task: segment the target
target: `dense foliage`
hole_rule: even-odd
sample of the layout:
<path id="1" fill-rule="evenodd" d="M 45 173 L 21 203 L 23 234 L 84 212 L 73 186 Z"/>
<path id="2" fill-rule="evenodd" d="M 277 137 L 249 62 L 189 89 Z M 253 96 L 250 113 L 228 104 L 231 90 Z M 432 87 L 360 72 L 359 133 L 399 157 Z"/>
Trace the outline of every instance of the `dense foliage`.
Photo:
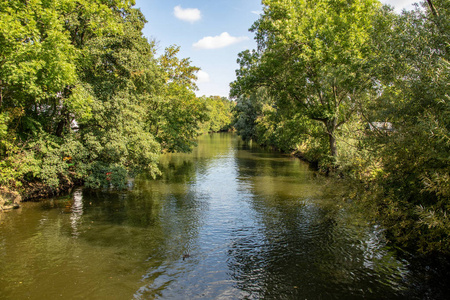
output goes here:
<path id="1" fill-rule="evenodd" d="M 327 0 L 311 1 L 263 0 L 264 12 L 251 29 L 256 35 L 258 50 L 240 52 L 236 81 L 231 84 L 232 94 L 237 100 L 235 111 L 236 129 L 243 137 L 286 151 L 296 151 L 309 160 L 317 162 L 321 168 L 355 180 L 364 187 L 365 200 L 377 209 L 379 220 L 387 226 L 390 239 L 413 249 L 428 252 L 438 251 L 450 254 L 450 156 L 450 5 L 448 1 L 437 0 L 424 2 L 414 10 L 395 14 L 392 9 L 372 0 L 333 1 Z"/>
<path id="2" fill-rule="evenodd" d="M 197 137 L 206 126 L 210 130 L 219 130 L 226 126 L 227 119 L 221 114 L 229 114 L 231 107 L 227 100 L 197 98 L 194 93 L 197 68 L 191 65 L 190 59 L 178 59 L 179 46 L 168 47 L 162 57 L 156 57 L 156 46 L 141 34 L 146 21 L 140 10 L 133 8 L 134 1 L 130 0 L 46 0 L 12 1 L 0 2 L 0 187 L 16 190 L 29 191 L 36 187 L 54 192 L 78 182 L 94 188 L 112 186 L 120 188 L 125 186 L 127 177 L 143 170 L 155 176 L 159 174 L 158 161 L 161 151 L 190 151 Z"/>
<path id="3" fill-rule="evenodd" d="M 202 132 L 206 133 L 226 131 L 232 130 L 233 108 L 234 110 L 235 102 L 230 101 L 227 97 L 211 96 L 209 97 L 202 97 L 198 99 L 206 106 L 206 110 L 209 116 L 207 120 L 202 124 Z"/>

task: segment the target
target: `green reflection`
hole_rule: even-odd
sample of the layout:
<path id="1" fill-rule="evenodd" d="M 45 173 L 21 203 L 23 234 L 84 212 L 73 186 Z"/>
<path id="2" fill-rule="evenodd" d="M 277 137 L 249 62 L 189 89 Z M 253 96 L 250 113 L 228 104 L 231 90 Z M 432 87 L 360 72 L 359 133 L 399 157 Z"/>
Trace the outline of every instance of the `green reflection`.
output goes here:
<path id="1" fill-rule="evenodd" d="M 243 143 L 233 133 L 201 136 L 198 147 L 190 154 L 166 154 L 161 159 L 162 176 L 155 181 L 143 174 L 130 183 L 130 189 L 124 192 L 77 190 L 67 196 L 36 203 L 27 203 L 19 210 L 0 216 L 0 298 L 11 299 L 132 299 L 178 299 L 195 298 L 260 299 L 264 298 L 303 299 L 418 298 L 414 285 L 422 276 L 410 272 L 407 261 L 398 260 L 386 245 L 382 228 L 368 222 L 367 214 L 344 198 L 341 185 L 316 175 L 301 161 Z"/>

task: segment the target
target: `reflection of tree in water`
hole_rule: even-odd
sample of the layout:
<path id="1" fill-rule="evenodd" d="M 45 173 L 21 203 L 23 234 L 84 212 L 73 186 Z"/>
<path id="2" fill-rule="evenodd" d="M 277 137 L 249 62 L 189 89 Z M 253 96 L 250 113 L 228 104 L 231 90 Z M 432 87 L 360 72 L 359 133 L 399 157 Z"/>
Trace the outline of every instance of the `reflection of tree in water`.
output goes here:
<path id="1" fill-rule="evenodd" d="M 312 180 L 303 178 L 298 179 L 304 184 L 295 190 L 292 175 L 298 172 L 297 177 L 309 176 L 294 164 L 264 158 L 264 154 L 252 154 L 256 159 L 245 158 L 239 159 L 239 176 L 247 181 L 253 195 L 251 206 L 256 213 L 257 225 L 253 228 L 245 228 L 234 232 L 235 237 L 229 251 L 228 265 L 238 288 L 247 292 L 250 298 L 324 299 L 333 298 L 373 298 L 381 294 L 389 298 L 401 298 L 403 287 L 401 281 L 404 270 L 401 263 L 385 250 L 381 232 L 375 228 L 368 227 L 362 220 L 350 220 L 349 216 L 336 200 L 317 197 L 318 192 L 310 190 L 323 189 Z M 288 181 L 283 179 L 278 181 L 278 177 L 288 177 Z M 245 237 L 241 231 L 246 231 Z"/>
<path id="2" fill-rule="evenodd" d="M 435 253 L 431 255 L 425 256 L 417 254 L 412 254 L 404 250 L 393 247 L 393 254 L 399 260 L 403 262 L 405 266 L 403 277 L 403 285 L 408 287 L 404 293 L 406 299 L 447 299 L 450 292 L 450 285 L 447 284 L 450 277 L 450 257 L 446 257 Z M 348 214 L 354 219 L 358 219 L 370 220 L 374 223 L 378 214 L 375 208 L 370 205 L 372 200 L 370 194 L 365 194 L 361 187 L 350 186 L 347 184 L 342 192 L 345 197 L 349 199 L 356 198 L 357 200 L 352 201 L 351 205 L 347 206 Z M 380 230 L 380 227 L 374 226 Z M 368 246 L 371 245 L 369 240 Z M 329 188 L 327 192 L 331 192 Z M 389 241 L 386 242 L 390 245 Z"/>
<path id="3" fill-rule="evenodd" d="M 164 244 L 177 244 L 174 248 L 183 249 L 180 237 L 188 239 L 195 233 L 199 216 L 202 211 L 201 203 L 196 202 L 195 198 L 185 185 L 160 181 L 140 181 L 136 180 L 133 191 L 120 192 L 92 191 L 85 191 L 84 201 L 90 203 L 85 209 L 84 214 L 85 223 L 91 227 L 102 231 L 101 236 L 96 236 L 96 232 L 92 230 L 79 237 L 90 239 L 88 235 L 93 234 L 92 239 L 99 243 L 103 240 L 105 246 L 121 243 L 121 239 L 129 239 L 127 232 L 131 232 L 139 237 L 133 239 L 139 248 L 145 248 L 148 241 L 157 248 L 164 248 Z M 178 242 L 169 242 L 175 238 Z M 169 254 L 172 249 L 166 250 Z"/>
<path id="4" fill-rule="evenodd" d="M 48 209 L 55 208 L 63 211 L 67 210 L 66 204 L 70 203 L 69 211 L 60 217 L 61 231 L 66 237 L 77 233 L 77 245 L 83 245 L 91 253 L 94 248 L 108 256 L 99 260 L 99 264 L 109 261 L 114 262 L 114 270 L 108 270 L 104 271 L 131 277 L 142 276 L 139 280 L 135 280 L 136 290 L 143 286 L 150 286 L 161 275 L 156 271 L 162 269 L 166 270 L 176 277 L 176 273 L 182 273 L 185 266 L 181 264 L 183 255 L 189 251 L 197 239 L 200 218 L 206 206 L 187 185 L 179 183 L 179 179 L 175 176 L 168 180 L 135 180 L 133 190 L 127 191 L 85 190 L 59 201 L 55 199 L 54 204 L 43 205 Z M 154 289 L 155 293 L 160 287 Z"/>
<path id="5" fill-rule="evenodd" d="M 102 233 L 101 237 L 92 238 L 92 243 L 100 243 L 104 240 L 104 245 L 118 244 L 120 239 L 128 244 L 124 249 L 130 249 L 135 252 L 139 252 L 146 256 L 148 269 L 144 270 L 140 289 L 135 292 L 143 297 L 154 297 L 161 291 L 175 278 L 186 272 L 185 268 L 189 268 L 191 262 L 197 258 L 195 251 L 200 248 L 198 235 L 204 213 L 208 208 L 208 201 L 196 185 L 199 176 L 203 176 L 210 168 L 215 158 L 223 154 L 223 145 L 217 148 L 213 146 L 211 150 L 203 146 L 195 150 L 191 155 L 179 154 L 171 154 L 163 155 L 160 166 L 162 174 L 156 181 L 146 177 L 144 173 L 133 182 L 133 189 L 127 192 L 93 193 L 84 199 L 93 203 L 89 216 L 95 220 Z M 215 143 L 217 138 L 210 136 L 206 136 L 207 143 Z M 183 262 L 184 254 L 193 254 L 193 258 Z M 230 138 L 221 140 L 220 144 L 232 142 Z"/>
<path id="6" fill-rule="evenodd" d="M 78 237 L 79 233 L 78 227 L 79 227 L 83 213 L 83 203 L 82 190 L 78 189 L 74 191 L 73 196 L 73 204 L 71 209 L 72 211 L 70 219 L 71 219 L 72 234 L 74 237 Z"/>
<path id="7" fill-rule="evenodd" d="M 411 298 L 426 299 L 448 299 L 450 294 L 450 285 L 448 284 L 450 276 L 450 258 L 437 255 L 432 255 L 434 256 L 423 258 L 425 257 L 408 257 L 408 262 L 411 264 L 409 268 L 410 272 L 405 280 L 409 282 L 412 287 L 410 294 L 406 294 Z"/>
<path id="8" fill-rule="evenodd" d="M 186 183 L 191 182 L 195 180 L 196 170 L 196 166 L 192 160 L 184 159 L 180 156 L 176 157 L 172 156 L 170 161 L 163 161 L 160 165 L 161 175 L 157 180 L 162 180 L 166 182 L 177 183 Z"/>
<path id="9" fill-rule="evenodd" d="M 201 146 L 195 149 L 192 154 L 166 154 L 162 156 L 160 166 L 162 174 L 156 181 L 143 174 L 137 177 L 133 184 L 133 190 L 121 192 L 107 191 L 93 191 L 87 190 L 83 191 L 84 202 L 90 204 L 84 206 L 84 215 L 85 225 L 102 230 L 101 236 L 95 236 L 95 231 L 86 232 L 79 237 L 105 245 L 112 245 L 120 243 L 120 235 L 126 241 L 131 242 L 126 233 L 131 230 L 139 238 L 133 238 L 134 242 L 139 244 L 140 239 L 148 243 L 150 239 L 147 234 L 158 243 L 151 242 L 155 247 L 164 249 L 169 254 L 173 252 L 175 257 L 189 251 L 190 244 L 198 233 L 199 219 L 201 215 L 206 208 L 205 201 L 201 200 L 190 188 L 189 183 L 195 182 L 196 176 L 206 168 L 211 159 L 221 154 L 224 150 L 223 144 L 230 144 L 233 139 L 229 136 L 205 135 L 203 139 Z M 136 247 L 142 248 L 141 244 Z M 216 144 L 220 145 L 210 147 Z"/>

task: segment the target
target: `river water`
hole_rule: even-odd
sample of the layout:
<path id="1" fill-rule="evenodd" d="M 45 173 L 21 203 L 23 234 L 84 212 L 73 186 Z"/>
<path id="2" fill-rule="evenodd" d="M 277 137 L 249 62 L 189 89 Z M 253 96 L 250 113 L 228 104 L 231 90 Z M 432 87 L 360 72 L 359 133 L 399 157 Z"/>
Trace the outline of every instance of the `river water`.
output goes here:
<path id="1" fill-rule="evenodd" d="M 302 161 L 245 144 L 233 134 L 203 135 L 192 154 L 166 154 L 161 158 L 161 168 L 164 175 L 156 181 L 142 176 L 130 182 L 129 190 L 120 192 L 76 190 L 68 196 L 23 205 L 20 209 L 0 216 L 0 299 L 362 299 L 398 299 L 425 298 L 426 292 L 418 293 L 421 277 L 413 275 L 407 261 L 398 259 L 385 243 L 382 228 L 367 222 L 363 214 L 356 213 L 340 195 L 340 187 L 315 174 Z"/>

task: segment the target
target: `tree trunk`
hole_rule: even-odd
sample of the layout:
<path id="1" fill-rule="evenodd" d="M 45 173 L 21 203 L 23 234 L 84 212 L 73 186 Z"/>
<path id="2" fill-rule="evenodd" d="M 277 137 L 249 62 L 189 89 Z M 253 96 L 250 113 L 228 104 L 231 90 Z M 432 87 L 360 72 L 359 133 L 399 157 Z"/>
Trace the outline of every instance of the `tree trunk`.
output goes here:
<path id="1" fill-rule="evenodd" d="M 336 141 L 335 137 L 333 133 L 329 133 L 329 139 L 330 149 L 330 153 L 332 157 L 336 157 L 337 156 L 337 152 Z"/>
<path id="2" fill-rule="evenodd" d="M 329 136 L 330 155 L 334 158 L 337 156 L 337 150 L 335 134 L 334 135 L 337 125 L 337 121 L 335 118 L 331 118 L 333 119 L 327 120 L 327 132 Z"/>
<path id="3" fill-rule="evenodd" d="M 432 13 L 435 17 L 438 17 L 438 14 L 431 0 L 427 0 L 428 6 L 429 6 Z"/>

